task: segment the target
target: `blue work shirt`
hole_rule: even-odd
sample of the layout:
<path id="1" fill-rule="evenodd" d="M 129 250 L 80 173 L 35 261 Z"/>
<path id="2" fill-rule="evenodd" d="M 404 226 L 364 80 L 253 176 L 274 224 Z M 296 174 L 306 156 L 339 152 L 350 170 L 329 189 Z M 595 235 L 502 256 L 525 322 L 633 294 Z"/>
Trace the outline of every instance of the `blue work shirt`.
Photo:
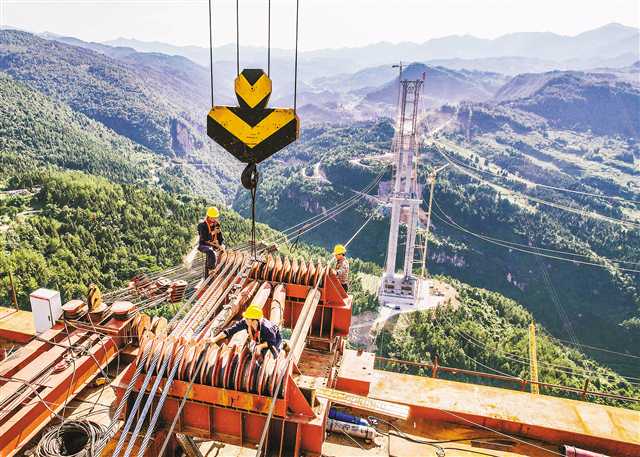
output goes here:
<path id="1" fill-rule="evenodd" d="M 259 328 L 257 333 L 258 337 L 257 342 L 259 344 L 265 342 L 268 344 L 268 348 L 273 353 L 274 357 L 277 356 L 281 348 L 282 342 L 282 337 L 278 326 L 265 318 L 261 318 L 259 321 Z M 241 319 L 223 331 L 227 339 L 232 337 L 232 336 L 240 331 L 245 330 L 248 332 L 248 325 L 245 319 Z"/>

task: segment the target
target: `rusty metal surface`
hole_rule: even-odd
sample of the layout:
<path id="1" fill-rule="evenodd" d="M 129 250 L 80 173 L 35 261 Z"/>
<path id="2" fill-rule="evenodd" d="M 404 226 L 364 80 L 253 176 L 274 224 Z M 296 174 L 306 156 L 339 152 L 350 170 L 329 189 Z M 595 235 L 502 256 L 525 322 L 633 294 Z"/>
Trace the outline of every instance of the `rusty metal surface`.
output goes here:
<path id="1" fill-rule="evenodd" d="M 43 401 L 36 397 L 31 388 L 27 388 L 23 385 L 14 394 L 6 399 L 0 424 L 0 455 L 11 456 L 19 452 L 22 446 L 26 443 L 48 423 L 52 415 L 52 411 L 57 412 L 71 399 L 117 355 L 118 347 L 111 338 L 75 331 L 70 335 L 72 344 L 77 343 L 85 344 L 87 353 L 76 357 L 74 365 L 70 363 L 60 371 L 51 370 L 51 364 L 57 364 L 66 351 L 54 352 L 54 348 L 62 348 L 57 345 L 42 353 L 45 360 L 41 361 L 37 358 L 18 372 L 31 383 L 38 386 L 39 396 Z M 13 391 L 15 386 L 8 383 L 2 387 Z M 95 365 L 97 360 L 101 366 Z"/>
<path id="2" fill-rule="evenodd" d="M 27 311 L 18 311 L 12 308 L 0 307 L 0 337 L 10 341 L 14 341 L 20 343 L 26 343 L 32 339 L 35 334 L 35 328 L 32 313 Z"/>
<path id="3" fill-rule="evenodd" d="M 553 443 L 573 443 L 617 455 L 640 455 L 640 412 L 555 397 L 484 386 L 389 372 L 375 371 L 369 397 L 404 404 L 410 406 L 412 416 L 461 423 L 476 423 L 508 433 L 513 433 Z"/>

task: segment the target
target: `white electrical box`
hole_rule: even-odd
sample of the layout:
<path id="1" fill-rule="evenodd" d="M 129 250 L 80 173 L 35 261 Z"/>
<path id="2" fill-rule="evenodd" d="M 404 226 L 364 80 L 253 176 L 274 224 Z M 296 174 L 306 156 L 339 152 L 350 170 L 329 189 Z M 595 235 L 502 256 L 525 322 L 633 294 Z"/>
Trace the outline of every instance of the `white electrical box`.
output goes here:
<path id="1" fill-rule="evenodd" d="M 35 291 L 30 294 L 30 301 L 35 328 L 36 333 L 39 334 L 50 329 L 63 313 L 60 292 L 42 288 Z"/>

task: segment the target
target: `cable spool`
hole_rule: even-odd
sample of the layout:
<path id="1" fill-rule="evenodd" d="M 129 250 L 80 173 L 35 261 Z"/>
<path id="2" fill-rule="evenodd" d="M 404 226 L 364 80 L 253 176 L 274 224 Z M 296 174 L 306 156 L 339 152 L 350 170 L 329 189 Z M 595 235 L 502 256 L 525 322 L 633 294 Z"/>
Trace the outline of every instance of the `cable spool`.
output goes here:
<path id="1" fill-rule="evenodd" d="M 98 441 L 104 430 L 102 426 L 96 423 L 86 420 L 70 420 L 63 423 L 59 426 L 53 427 L 44 433 L 34 453 L 34 457 L 89 457 L 95 455 L 96 447 Z"/>

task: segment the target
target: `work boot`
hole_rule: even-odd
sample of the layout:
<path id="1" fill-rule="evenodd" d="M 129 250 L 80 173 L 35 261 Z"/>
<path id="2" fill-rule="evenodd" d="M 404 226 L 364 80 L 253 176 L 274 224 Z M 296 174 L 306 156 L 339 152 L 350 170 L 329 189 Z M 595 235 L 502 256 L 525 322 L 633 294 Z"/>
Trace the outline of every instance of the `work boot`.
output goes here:
<path id="1" fill-rule="evenodd" d="M 286 355 L 288 355 L 291 349 L 289 343 L 286 341 L 284 341 L 282 347 L 282 348 L 285 352 Z"/>

